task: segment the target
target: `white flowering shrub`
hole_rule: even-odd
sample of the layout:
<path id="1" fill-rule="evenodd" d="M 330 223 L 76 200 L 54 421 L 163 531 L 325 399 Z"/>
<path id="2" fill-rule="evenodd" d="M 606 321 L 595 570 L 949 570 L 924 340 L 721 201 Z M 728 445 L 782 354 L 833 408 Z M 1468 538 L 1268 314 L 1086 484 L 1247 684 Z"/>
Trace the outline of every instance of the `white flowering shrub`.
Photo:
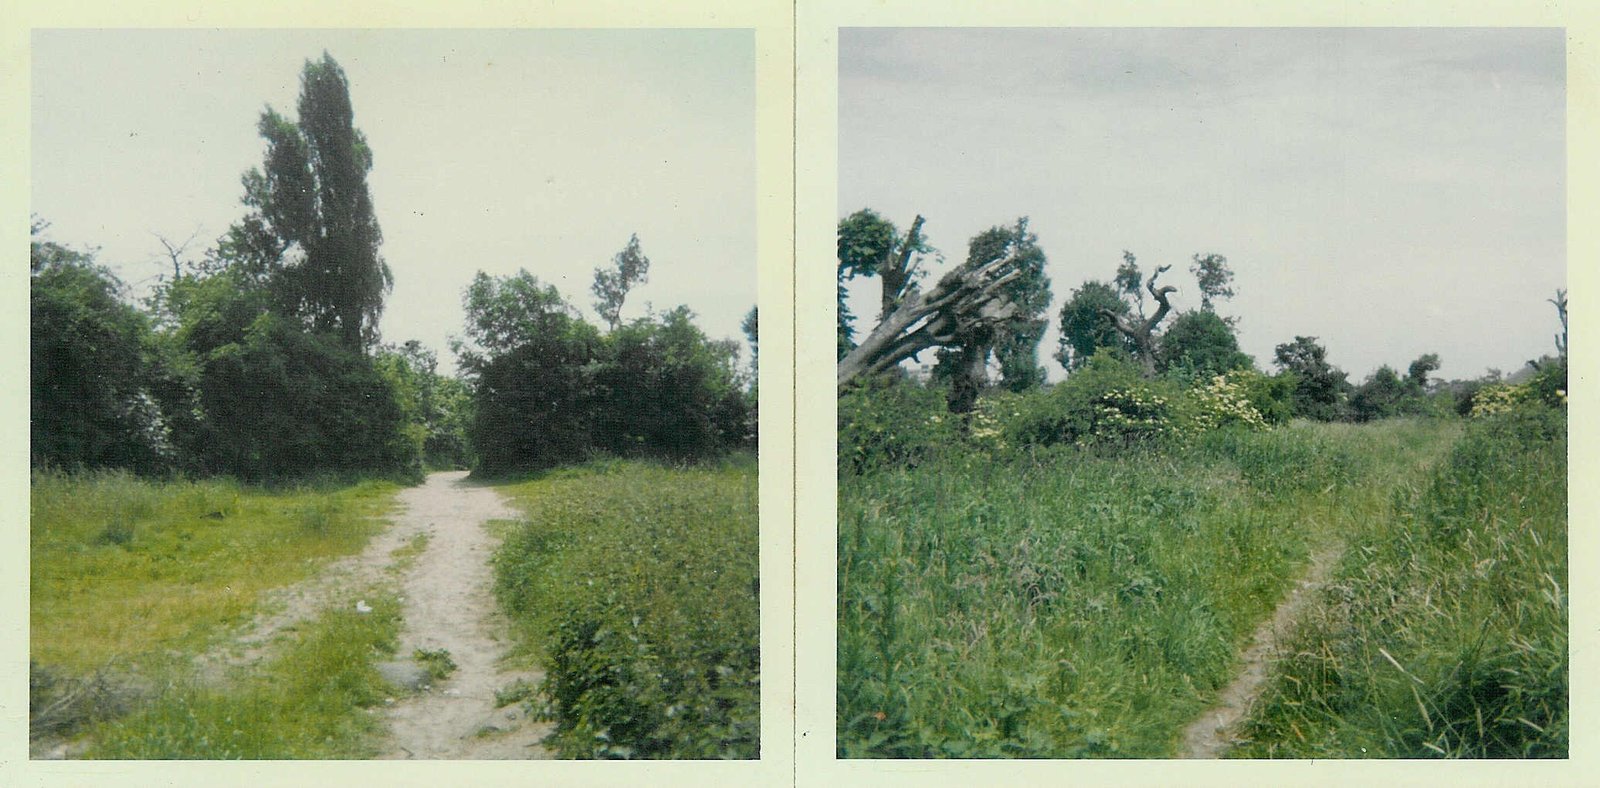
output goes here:
<path id="1" fill-rule="evenodd" d="M 1189 395 L 1194 406 L 1191 416 L 1191 427 L 1194 432 L 1203 432 L 1220 427 L 1238 424 L 1253 429 L 1266 429 L 1267 421 L 1251 402 L 1244 384 L 1231 380 L 1228 376 L 1218 375 L 1206 382 L 1189 389 Z"/>
<path id="2" fill-rule="evenodd" d="M 1474 396 L 1470 415 L 1475 418 L 1499 415 L 1511 411 L 1533 399 L 1530 386 L 1516 384 L 1494 384 L 1484 386 L 1478 390 Z"/>

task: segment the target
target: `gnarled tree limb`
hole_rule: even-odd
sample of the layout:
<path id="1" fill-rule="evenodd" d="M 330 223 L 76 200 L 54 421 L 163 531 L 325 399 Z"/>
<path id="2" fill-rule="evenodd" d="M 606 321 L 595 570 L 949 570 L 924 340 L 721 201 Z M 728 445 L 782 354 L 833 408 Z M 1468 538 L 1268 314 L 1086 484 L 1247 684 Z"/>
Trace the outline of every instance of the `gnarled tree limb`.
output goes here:
<path id="1" fill-rule="evenodd" d="M 1134 345 L 1145 374 L 1152 377 L 1156 374 L 1154 331 L 1173 309 L 1167 297 L 1178 289 L 1172 285 L 1156 287 L 1157 278 L 1172 267 L 1169 263 L 1156 269 L 1146 282 L 1146 287 L 1158 304 L 1158 309 L 1150 317 L 1141 319 L 1133 315 L 1120 315 L 1111 310 L 1102 308 L 1101 313 L 1113 322 L 1114 327 Z"/>
<path id="2" fill-rule="evenodd" d="M 860 377 L 885 371 L 928 348 L 959 345 L 962 335 L 990 328 L 1014 317 L 1019 309 L 1001 290 L 1022 272 L 1015 267 L 1017 259 L 1013 254 L 978 266 L 963 266 L 945 275 L 932 290 L 924 293 L 905 282 L 905 294 L 867 337 L 837 364 L 837 385 L 841 387 Z M 921 223 L 919 216 L 908 239 L 913 241 Z M 884 289 L 887 309 L 890 287 Z"/>

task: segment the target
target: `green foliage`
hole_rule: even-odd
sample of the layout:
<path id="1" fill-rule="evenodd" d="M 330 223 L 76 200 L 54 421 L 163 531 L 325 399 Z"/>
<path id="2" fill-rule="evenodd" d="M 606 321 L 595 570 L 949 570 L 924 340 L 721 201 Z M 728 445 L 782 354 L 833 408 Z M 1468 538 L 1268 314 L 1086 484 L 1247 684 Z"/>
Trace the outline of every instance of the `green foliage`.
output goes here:
<path id="1" fill-rule="evenodd" d="M 80 252 L 37 237 L 46 225 L 36 220 L 30 245 L 30 453 L 33 464 L 96 468 L 119 467 L 146 473 L 170 471 L 182 465 L 181 449 L 195 431 L 193 364 L 172 341 L 153 332 L 150 319 L 121 298 L 123 284 L 107 269 L 97 264 L 93 252 Z"/>
<path id="2" fill-rule="evenodd" d="M 1568 364 L 1565 358 L 1545 360 L 1537 366 L 1534 375 L 1524 383 L 1528 388 L 1528 393 L 1531 398 L 1553 408 L 1565 408 L 1567 404 Z"/>
<path id="3" fill-rule="evenodd" d="M 555 289 L 523 270 L 514 276 L 492 279 L 480 271 L 466 293 L 467 334 L 476 346 L 458 348 L 462 367 L 472 378 L 474 410 L 469 436 L 482 471 L 492 475 L 519 469 L 549 467 L 586 458 L 592 445 L 590 417 L 594 407 L 595 394 L 590 366 L 601 354 L 599 332 L 580 319 Z"/>
<path id="4" fill-rule="evenodd" d="M 595 444 L 618 455 L 648 454 L 682 459 L 713 455 L 724 447 L 744 445 L 749 437 L 748 400 L 739 385 L 735 361 L 738 347 L 708 340 L 692 321 L 693 314 L 684 306 L 661 316 L 638 320 L 611 333 L 604 342 L 603 360 L 594 373 L 598 399 L 593 418 Z"/>
<path id="5" fill-rule="evenodd" d="M 588 458 L 596 449 L 622 455 L 648 455 L 684 459 L 710 456 L 727 449 L 754 444 L 753 396 L 742 388 L 736 367 L 737 344 L 709 340 L 693 323 L 693 314 L 685 307 L 636 320 L 604 336 L 578 316 L 556 290 L 523 271 L 512 277 L 492 278 L 480 273 L 466 294 L 468 344 L 457 347 L 473 391 L 473 421 L 469 432 L 480 470 L 490 475 L 555 466 Z"/>
<path id="6" fill-rule="evenodd" d="M 1564 758 L 1569 756 L 1569 705 L 1566 418 L 1562 411 L 1534 403 L 1477 421 L 1422 486 L 1394 497 L 1392 515 L 1358 529 L 1336 579 L 1324 594 L 1322 612 L 1303 624 L 1284 651 L 1287 659 L 1251 721 L 1240 757 Z"/>
<path id="7" fill-rule="evenodd" d="M 1132 349 L 1126 339 L 1115 327 L 1115 323 L 1103 313 L 1104 309 L 1120 315 L 1128 314 L 1132 309 L 1111 285 L 1092 280 L 1078 287 L 1060 310 L 1059 321 L 1061 331 L 1060 346 L 1054 358 L 1070 371 L 1079 369 L 1102 348 L 1121 349 L 1130 353 Z M 1137 267 L 1130 275 L 1119 271 L 1119 284 L 1136 281 Z"/>
<path id="8" fill-rule="evenodd" d="M 1437 353 L 1427 353 L 1412 362 L 1408 368 L 1407 381 L 1421 391 L 1427 391 L 1429 383 L 1428 375 L 1440 368 L 1440 359 Z"/>
<path id="9" fill-rule="evenodd" d="M 1268 375 L 1252 369 L 1236 369 L 1225 374 L 1228 381 L 1241 387 L 1245 398 L 1267 425 L 1286 424 L 1293 415 L 1293 397 L 1297 381 L 1291 373 Z"/>
<path id="10" fill-rule="evenodd" d="M 1118 446 L 1152 443 L 1177 436 L 1184 426 L 1182 391 L 1170 381 L 1145 378 L 1130 361 L 1110 349 L 1102 348 L 1084 366 L 1048 391 L 1048 395 L 1028 402 L 1005 428 L 1008 442 L 1018 447 L 1063 444 Z"/>
<path id="11" fill-rule="evenodd" d="M 494 558 L 497 596 L 548 672 L 542 688 L 557 729 L 547 741 L 565 758 L 755 758 L 758 754 L 759 694 L 759 599 L 757 575 L 756 477 L 753 461 L 742 459 L 719 468 L 667 468 L 639 462 L 613 462 L 557 472 L 507 490 L 528 516 L 508 537 Z"/>
<path id="12" fill-rule="evenodd" d="M 1406 408 L 1410 392 L 1393 369 L 1385 365 L 1374 372 L 1365 383 L 1355 389 L 1349 400 L 1351 416 L 1355 421 L 1370 421 L 1400 415 Z"/>
<path id="13" fill-rule="evenodd" d="M 1316 342 L 1316 337 L 1296 336 L 1293 342 L 1278 345 L 1275 349 L 1275 362 L 1281 371 L 1292 374 L 1296 382 L 1294 397 L 1294 414 L 1298 416 L 1323 421 L 1332 421 L 1340 417 L 1346 393 L 1350 387 L 1345 373 L 1327 362 L 1325 348 Z"/>
<path id="14" fill-rule="evenodd" d="M 922 386 L 899 376 L 887 375 L 865 379 L 839 395 L 837 416 L 837 457 L 841 477 L 880 468 L 914 466 L 957 438 L 959 418 L 948 413 L 943 389 Z"/>
<path id="15" fill-rule="evenodd" d="M 1224 255 L 1214 254 L 1194 255 L 1190 271 L 1196 277 L 1197 285 L 1202 297 L 1201 310 L 1207 312 L 1214 312 L 1214 301 L 1231 298 L 1236 294 L 1232 288 L 1233 274 Z"/>
<path id="16" fill-rule="evenodd" d="M 420 468 L 418 437 L 405 431 L 405 419 L 394 390 L 367 357 L 332 338 L 322 338 L 273 313 L 265 313 L 250 324 L 240 342 L 220 346 L 204 356 L 201 365 L 201 401 L 206 417 L 205 449 L 209 468 L 251 479 L 282 479 L 319 471 L 373 471 L 414 475 Z"/>
<path id="17" fill-rule="evenodd" d="M 1000 291 L 1016 308 L 1015 316 L 996 328 L 991 339 L 992 348 L 982 347 L 983 341 L 975 337 L 969 351 L 987 357 L 991 352 L 1000 369 L 1000 386 L 1018 392 L 1042 385 L 1047 377 L 1045 371 L 1038 363 L 1038 346 L 1048 322 L 1043 319 L 1052 298 L 1049 280 L 1045 275 L 1046 256 L 1038 244 L 1037 235 L 1029 231 L 1027 217 L 1021 217 L 1012 226 L 994 226 L 970 239 L 966 266 L 977 267 L 996 260 L 1012 258 L 1017 276 Z"/>
<path id="18" fill-rule="evenodd" d="M 467 440 L 467 428 L 470 421 L 470 397 L 464 384 L 459 380 L 438 375 L 436 354 L 414 339 L 396 347 L 382 346 L 374 355 L 373 364 L 394 391 L 406 424 L 404 431 L 408 441 L 414 444 L 424 467 L 431 469 L 463 469 L 469 467 L 472 459 Z"/>
<path id="19" fill-rule="evenodd" d="M 1396 424 L 1379 441 L 1340 425 L 1260 431 L 1218 429 L 1194 446 L 1132 453 L 1049 449 L 975 458 L 963 450 L 942 453 L 916 467 L 841 477 L 838 540 L 837 739 L 840 757 L 1165 757 L 1174 754 L 1181 730 L 1211 703 L 1236 670 L 1235 654 L 1290 586 L 1314 544 L 1388 507 L 1391 485 L 1402 482 L 1444 443 L 1443 427 Z M 1279 461 L 1292 457 L 1323 475 L 1343 474 L 1349 486 L 1282 482 L 1273 477 L 1302 471 Z M 1211 442 L 1213 436 L 1237 442 L 1238 463 Z"/>
<path id="20" fill-rule="evenodd" d="M 1191 428 L 1195 433 L 1236 426 L 1257 430 L 1267 428 L 1267 422 L 1248 397 L 1245 384 L 1227 375 L 1216 375 L 1208 383 L 1191 387 L 1186 393 L 1193 404 Z"/>
<path id="21" fill-rule="evenodd" d="M 268 106 L 257 127 L 267 146 L 265 165 L 244 175 L 245 203 L 254 211 L 232 230 L 219 252 L 225 259 L 259 275 L 273 294 L 276 312 L 304 321 L 307 330 L 337 337 L 346 350 L 361 352 L 375 343 L 384 295 L 392 285 L 392 275 L 378 251 L 382 238 L 365 178 L 374 161 L 363 134 L 354 128 L 348 81 L 340 65 L 325 52 L 320 60 L 305 62 L 298 105 L 299 122 L 291 122 Z"/>
<path id="22" fill-rule="evenodd" d="M 1241 351 L 1233 327 L 1213 312 L 1203 310 L 1184 313 L 1175 318 L 1160 337 L 1157 345 L 1156 364 L 1158 372 L 1179 372 L 1194 379 L 1204 379 L 1238 370 L 1253 368 L 1254 360 Z"/>
<path id="23" fill-rule="evenodd" d="M 637 234 L 631 236 L 626 247 L 612 258 L 610 269 L 597 267 L 591 290 L 595 297 L 595 308 L 610 330 L 615 331 L 621 322 L 621 309 L 630 290 L 637 285 L 647 282 L 650 260 L 641 250 Z"/>
<path id="24" fill-rule="evenodd" d="M 940 349 L 934 376 L 949 383 L 954 391 L 951 410 L 960 414 L 969 411 L 979 389 L 986 381 L 968 379 L 974 366 L 986 368 L 991 355 L 1000 368 L 1000 385 L 1011 391 L 1022 391 L 1042 385 L 1046 378 L 1045 370 L 1038 365 L 1037 351 L 1047 323 L 1042 319 L 1051 299 L 1048 278 L 1044 276 L 1045 255 L 1037 242 L 1037 236 L 1029 231 L 1027 217 L 1020 217 L 1014 225 L 991 227 L 970 239 L 966 267 L 976 268 L 997 260 L 1012 258 L 1017 276 L 1000 291 L 1018 310 L 1014 317 L 991 329 L 963 337 L 960 346 Z"/>
<path id="25" fill-rule="evenodd" d="M 845 282 L 860 276 L 874 276 L 897 247 L 899 234 L 894 225 L 871 209 L 862 209 L 840 221 L 837 230 L 837 333 L 838 357 L 843 358 L 854 346 L 854 317 L 847 308 Z"/>

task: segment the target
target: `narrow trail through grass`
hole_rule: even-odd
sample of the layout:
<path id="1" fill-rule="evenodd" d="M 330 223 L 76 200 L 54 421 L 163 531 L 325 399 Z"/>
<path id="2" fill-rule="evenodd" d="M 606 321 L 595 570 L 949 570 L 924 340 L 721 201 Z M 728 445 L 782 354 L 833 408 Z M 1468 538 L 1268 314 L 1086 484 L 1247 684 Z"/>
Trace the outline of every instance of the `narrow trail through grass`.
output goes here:
<path id="1" fill-rule="evenodd" d="M 1271 663 L 1279 654 L 1292 628 L 1309 605 L 1315 604 L 1316 598 L 1327 582 L 1345 549 L 1342 540 L 1322 546 L 1314 552 L 1307 570 L 1268 619 L 1261 624 L 1252 635 L 1250 644 L 1240 656 L 1241 666 L 1234 680 L 1221 690 L 1216 703 L 1184 730 L 1182 757 L 1194 759 L 1218 758 L 1233 746 L 1237 727 L 1264 690 L 1270 674 Z"/>

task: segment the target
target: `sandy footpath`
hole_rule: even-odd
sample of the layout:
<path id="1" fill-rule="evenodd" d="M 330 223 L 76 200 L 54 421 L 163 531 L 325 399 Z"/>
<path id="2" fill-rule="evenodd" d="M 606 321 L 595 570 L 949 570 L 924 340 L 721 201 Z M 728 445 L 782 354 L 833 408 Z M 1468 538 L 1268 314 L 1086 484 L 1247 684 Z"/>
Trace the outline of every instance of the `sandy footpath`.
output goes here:
<path id="1" fill-rule="evenodd" d="M 515 517 L 494 490 L 465 481 L 466 471 L 431 474 L 424 485 L 402 491 L 393 529 L 408 540 L 420 532 L 430 537 L 426 548 L 402 578 L 403 620 L 398 657 L 409 657 L 415 649 L 446 650 L 458 668 L 452 675 L 422 694 L 397 700 L 388 713 L 394 737 L 388 758 L 449 759 L 521 759 L 550 757 L 538 743 L 550 730 L 550 724 L 526 720 L 518 704 L 495 710 L 494 693 L 520 679 L 534 684 L 543 677 L 536 672 L 503 670 L 499 663 L 508 646 L 500 638 L 505 626 L 495 613 L 489 560 L 497 542 L 483 526 L 488 520 Z"/>

